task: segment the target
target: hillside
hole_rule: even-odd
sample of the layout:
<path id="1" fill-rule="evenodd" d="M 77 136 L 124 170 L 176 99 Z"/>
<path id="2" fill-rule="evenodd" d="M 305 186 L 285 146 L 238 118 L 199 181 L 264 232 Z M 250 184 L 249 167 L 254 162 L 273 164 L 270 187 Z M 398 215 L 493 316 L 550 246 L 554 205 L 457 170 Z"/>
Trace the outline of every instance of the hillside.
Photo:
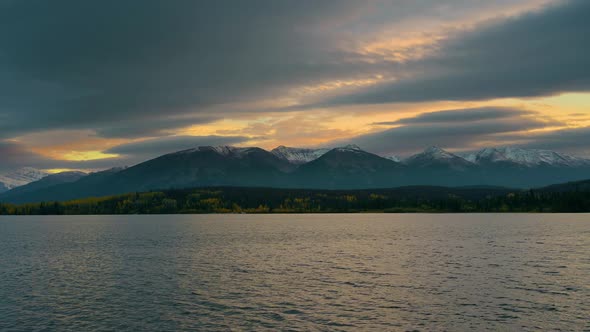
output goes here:
<path id="1" fill-rule="evenodd" d="M 505 188 L 489 187 L 478 187 L 456 188 L 425 186 L 411 186 L 388 189 L 356 190 L 327 190 L 225 187 L 156 191 L 83 199 L 61 202 L 32 203 L 19 205 L 0 203 L 0 214 L 10 215 L 27 214 L 164 214 L 187 213 L 334 213 L 369 212 L 428 212 L 433 213 L 458 212 L 590 212 L 590 187 L 583 191 L 551 191 L 546 188 L 524 191 Z"/>

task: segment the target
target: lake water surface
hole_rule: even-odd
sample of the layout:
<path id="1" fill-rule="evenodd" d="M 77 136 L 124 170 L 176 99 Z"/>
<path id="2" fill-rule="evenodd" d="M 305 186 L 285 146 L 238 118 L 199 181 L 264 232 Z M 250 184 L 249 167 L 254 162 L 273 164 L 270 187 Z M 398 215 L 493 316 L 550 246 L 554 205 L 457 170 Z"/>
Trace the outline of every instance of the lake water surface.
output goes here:
<path id="1" fill-rule="evenodd" d="M 326 331 L 483 330 L 590 330 L 590 215 L 501 214 L 423 215 L 357 214 L 353 215 L 228 215 L 0 217 L 0 331 L 63 330 L 67 331 L 112 330 L 157 331 L 180 330 Z"/>

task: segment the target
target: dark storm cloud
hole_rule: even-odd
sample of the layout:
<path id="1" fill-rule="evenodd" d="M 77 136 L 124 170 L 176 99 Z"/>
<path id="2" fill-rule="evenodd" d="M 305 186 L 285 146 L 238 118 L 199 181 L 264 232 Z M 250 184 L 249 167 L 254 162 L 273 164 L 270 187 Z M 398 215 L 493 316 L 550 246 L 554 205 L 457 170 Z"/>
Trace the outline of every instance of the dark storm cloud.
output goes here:
<path id="1" fill-rule="evenodd" d="M 4 137 L 25 132 L 59 128 L 71 129 L 102 128 L 108 133 L 110 124 L 143 118 L 160 119 L 166 115 L 204 112 L 209 105 L 258 100 L 294 85 L 310 83 L 327 77 L 336 78 L 367 74 L 367 64 L 346 62 L 346 55 L 337 51 L 330 33 L 338 24 L 338 20 L 353 13 L 360 5 L 354 1 L 277 1 L 271 0 L 235 1 L 204 1 L 182 0 L 164 2 L 158 0 L 124 1 L 33 0 L 0 2 L 0 114 L 11 120 L 0 125 Z"/>
<path id="2" fill-rule="evenodd" d="M 331 80 L 364 78 L 400 69 L 399 65 L 380 59 L 366 59 L 343 46 L 352 44 L 385 25 L 418 17 L 455 19 L 466 13 L 514 4 L 514 0 L 478 1 L 450 0 L 441 5 L 412 0 L 384 1 L 380 0 L 354 1 L 307 0 L 291 1 L 261 0 L 239 1 L 160 0 L 98 1 L 56 0 L 5 1 L 0 2 L 0 136 L 10 138 L 26 133 L 54 129 L 91 129 L 106 137 L 123 137 L 164 134 L 172 126 L 164 126 L 164 119 L 171 115 L 204 114 L 212 120 L 239 110 L 218 108 L 213 112 L 209 106 L 258 101 L 267 97 L 281 97 L 291 88 Z M 139 120 L 149 121 L 153 128 L 143 129 Z"/>
<path id="3" fill-rule="evenodd" d="M 351 53 L 344 52 L 339 44 L 343 34 L 363 25 L 370 33 L 371 21 L 345 29 L 342 23 L 378 2 L 312 0 L 296 1 L 254 0 L 250 1 L 135 0 L 125 1 L 29 0 L 0 2 L 0 116 L 0 133 L 5 138 L 47 129 L 91 129 L 106 137 L 158 135 L 172 126 L 165 127 L 163 119 L 170 115 L 205 113 L 213 120 L 221 115 L 208 110 L 211 105 L 255 101 L 268 96 L 279 96 L 291 87 L 316 83 L 323 80 L 352 79 L 389 71 L 404 70 L 398 65 L 376 59 L 368 62 Z M 370 92 L 365 96 L 352 96 L 351 102 L 384 102 L 390 99 L 478 98 L 489 95 L 490 87 L 507 90 L 516 85 L 515 94 L 526 88 L 535 89 L 551 78 L 564 89 L 586 82 L 571 78 L 572 72 L 584 77 L 587 66 L 549 70 L 531 78 L 530 72 L 546 64 L 562 64 L 567 60 L 587 59 L 583 43 L 578 43 L 587 25 L 579 19 L 588 7 L 582 2 L 576 2 L 562 8 L 553 8 L 539 15 L 530 15 L 503 25 L 492 26 L 458 37 L 442 50 L 438 58 L 408 66 L 425 70 L 425 80 L 402 82 L 391 91 L 387 88 Z M 375 17 L 375 25 L 406 18 L 411 13 L 453 13 L 459 8 L 486 6 L 486 2 L 449 1 L 444 10 L 430 4 L 411 1 L 397 1 L 388 5 L 378 5 L 392 14 Z M 149 119 L 155 128 L 143 129 L 132 121 Z M 465 74 L 470 79 L 456 86 L 447 82 Z M 515 84 L 494 84 L 507 70 L 512 74 L 505 79 Z M 438 79 L 442 85 L 423 89 L 422 85 L 435 84 Z M 498 71 L 498 65 L 507 62 L 505 70 Z M 579 45 L 576 49 L 566 48 L 571 44 Z M 533 85 L 520 84 L 525 79 Z M 571 20 L 571 12 L 578 15 Z M 551 43 L 551 49 L 542 48 Z"/>
<path id="4" fill-rule="evenodd" d="M 123 122 L 118 122 L 99 127 L 95 129 L 97 135 L 104 138 L 134 138 L 149 137 L 168 136 L 174 134 L 174 129 L 182 128 L 194 125 L 212 122 L 219 119 L 219 118 L 211 116 L 199 116 L 201 117 L 177 118 L 145 119 Z"/>
<path id="5" fill-rule="evenodd" d="M 590 33 L 590 0 L 570 0 L 537 12 L 530 13 L 517 17 L 488 23 L 473 30 L 453 37 L 445 41 L 435 55 L 422 60 L 406 63 L 402 78 L 397 82 L 383 85 L 336 98 L 325 103 L 326 105 L 343 104 L 381 103 L 435 100 L 472 100 L 502 97 L 521 97 L 556 94 L 561 92 L 590 90 L 590 44 L 586 38 Z"/>
<path id="6" fill-rule="evenodd" d="M 546 122 L 530 116 L 531 112 L 520 110 L 514 110 L 509 113 L 504 113 L 508 109 L 498 108 L 487 108 L 490 112 L 495 109 L 503 115 L 496 118 L 490 118 L 469 122 L 460 120 L 455 122 L 447 121 L 450 114 L 468 116 L 466 115 L 474 109 L 433 112 L 411 118 L 406 118 L 401 126 L 374 133 L 363 135 L 349 139 L 345 143 L 353 143 L 371 152 L 382 154 L 406 154 L 416 152 L 429 146 L 436 145 L 446 148 L 465 149 L 484 141 L 494 141 L 498 135 L 542 128 L 557 124 L 557 121 Z M 434 121 L 424 121 L 424 117 L 438 120 Z"/>
<path id="7" fill-rule="evenodd" d="M 0 141 L 0 172 L 10 171 L 15 168 L 26 166 L 30 166 L 35 165 L 43 161 L 43 158 L 28 150 L 24 148 L 20 145 L 18 143 L 6 141 Z"/>
<path id="8" fill-rule="evenodd" d="M 518 115 L 533 114 L 534 112 L 523 110 L 510 108 L 488 107 L 484 107 L 480 108 L 451 110 L 432 112 L 422 113 L 415 117 L 403 118 L 395 121 L 374 123 L 380 125 L 418 124 L 423 123 L 448 123 L 452 122 L 456 123 L 467 122 L 514 117 Z"/>
<path id="9" fill-rule="evenodd" d="M 106 153 L 121 154 L 131 156 L 156 156 L 168 153 L 201 146 L 235 145 L 252 139 L 252 138 L 240 136 L 218 136 L 213 135 L 209 136 L 176 136 L 145 140 L 137 142 L 123 144 L 112 148 L 106 151 Z"/>

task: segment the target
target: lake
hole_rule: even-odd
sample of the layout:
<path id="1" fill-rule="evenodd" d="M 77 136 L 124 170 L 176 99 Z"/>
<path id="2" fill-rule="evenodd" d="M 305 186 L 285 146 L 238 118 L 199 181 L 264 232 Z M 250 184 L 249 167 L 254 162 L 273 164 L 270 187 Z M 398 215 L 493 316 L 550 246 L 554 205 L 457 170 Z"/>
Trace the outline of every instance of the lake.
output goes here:
<path id="1" fill-rule="evenodd" d="M 167 331 L 172 330 L 333 331 L 478 330 L 590 330 L 590 215 L 528 214 L 399 214 L 359 214 L 317 215 L 162 215 L 140 216 L 44 216 L 0 217 L 0 330 L 18 331 L 49 330 L 75 331 L 104 330 Z"/>

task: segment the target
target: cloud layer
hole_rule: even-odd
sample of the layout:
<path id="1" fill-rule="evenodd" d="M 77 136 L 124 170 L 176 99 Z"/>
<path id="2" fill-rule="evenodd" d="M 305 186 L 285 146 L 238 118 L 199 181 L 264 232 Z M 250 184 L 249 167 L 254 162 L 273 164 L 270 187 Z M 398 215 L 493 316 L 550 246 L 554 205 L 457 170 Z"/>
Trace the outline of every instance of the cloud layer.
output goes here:
<path id="1" fill-rule="evenodd" d="M 330 40 L 331 26 L 337 26 L 337 20 L 352 14 L 359 7 L 351 1 L 275 1 L 255 0 L 246 2 L 224 1 L 176 1 L 165 3 L 156 0 L 83 2 L 74 0 L 44 1 L 3 1 L 0 11 L 0 67 L 1 115 L 11 120 L 0 124 L 0 135 L 7 137 L 29 131 L 48 129 L 97 129 L 102 136 L 121 136 L 115 125 L 120 121 L 133 126 L 133 121 L 142 121 L 136 128 L 156 127 L 171 116 L 203 114 L 210 105 L 255 101 L 282 92 L 289 87 L 313 82 L 326 77 L 336 78 L 354 76 L 367 70 L 363 64 L 347 63 Z M 207 113 L 200 119 L 212 121 L 221 115 Z"/>
<path id="2" fill-rule="evenodd" d="M 539 113 L 524 110 L 488 107 L 474 109 L 452 110 L 425 113 L 415 116 L 388 123 L 399 126 L 390 129 L 352 138 L 342 143 L 354 143 L 370 151 L 384 155 L 391 154 L 400 154 L 405 155 L 413 153 L 432 145 L 453 149 L 463 149 L 476 148 L 480 144 L 490 142 L 507 141 L 506 135 L 510 134 L 513 140 L 521 139 L 527 135 L 526 131 L 545 128 L 559 124 L 556 120 L 539 118 Z"/>
<path id="3" fill-rule="evenodd" d="M 438 100 L 471 100 L 490 99 L 502 97 L 524 97 L 555 94 L 563 92 L 582 91 L 590 91 L 590 45 L 586 39 L 590 32 L 590 2 L 583 0 L 571 0 L 534 12 L 511 18 L 492 21 L 444 40 L 434 55 L 415 61 L 411 61 L 398 68 L 403 76 L 397 81 L 342 96 L 326 102 L 328 104 L 364 104 L 398 102 Z"/>
<path id="4" fill-rule="evenodd" d="M 484 107 L 480 108 L 451 110 L 432 112 L 425 112 L 413 117 L 403 118 L 395 121 L 375 123 L 382 125 L 396 125 L 419 124 L 448 123 L 457 123 L 497 119 L 511 118 L 522 115 L 534 114 L 534 112 L 523 110 L 498 107 Z"/>
<path id="5" fill-rule="evenodd" d="M 304 142 L 315 145 L 336 139 L 335 145 L 349 140 L 377 153 L 409 153 L 433 144 L 465 150 L 478 145 L 503 143 L 586 152 L 586 128 L 570 128 L 541 105 L 526 105 L 529 97 L 555 95 L 565 92 L 590 92 L 590 21 L 590 2 L 583 0 L 451 0 L 441 2 L 406 0 L 333 1 L 329 0 L 276 1 L 184 0 L 165 2 L 159 0 L 101 1 L 56 0 L 0 1 L 0 169 L 29 165 L 45 168 L 97 168 L 130 164 L 164 153 L 199 145 L 244 144 L 253 139 L 288 145 Z M 59 150 L 49 144 L 26 144 L 36 139 L 58 135 L 62 149 L 86 138 L 83 148 L 121 156 L 116 158 L 88 161 L 71 161 L 48 158 L 32 151 Z M 451 101 L 461 104 L 453 109 L 409 115 L 401 120 L 396 113 L 405 107 Z M 368 106 L 382 106 L 379 120 L 365 121 L 362 128 L 352 128 L 332 119 L 345 113 L 374 117 Z M 479 103 L 500 98 L 519 98 L 514 107 L 474 107 Z M 233 120 L 232 127 L 218 125 L 226 119 Z M 382 121 L 386 114 L 395 121 Z M 373 128 L 388 128 L 377 133 Z"/>
<path id="6" fill-rule="evenodd" d="M 195 124 L 214 121 L 228 115 L 227 111 L 210 110 L 209 106 L 251 102 L 288 96 L 290 89 L 338 80 L 355 80 L 407 69 L 388 60 L 374 58 L 368 59 L 353 47 L 362 36 L 379 35 L 379 30 L 389 25 L 406 25 L 410 18 L 440 20 L 517 3 L 535 2 L 531 0 L 510 1 L 449 1 L 443 6 L 407 0 L 388 1 L 372 0 L 363 2 L 318 0 L 288 1 L 254 0 L 248 2 L 183 0 L 164 3 L 158 0 L 85 2 L 73 0 L 4 1 L 0 3 L 0 72 L 0 119 L 0 138 L 49 129 L 91 129 L 105 137 L 160 135 L 168 129 L 182 127 L 183 123 L 170 117 L 191 115 Z M 483 39 L 468 35 L 453 42 L 467 49 L 480 44 Z M 446 59 L 455 59 L 456 54 L 444 52 Z M 404 98 L 413 98 L 409 91 Z"/>

